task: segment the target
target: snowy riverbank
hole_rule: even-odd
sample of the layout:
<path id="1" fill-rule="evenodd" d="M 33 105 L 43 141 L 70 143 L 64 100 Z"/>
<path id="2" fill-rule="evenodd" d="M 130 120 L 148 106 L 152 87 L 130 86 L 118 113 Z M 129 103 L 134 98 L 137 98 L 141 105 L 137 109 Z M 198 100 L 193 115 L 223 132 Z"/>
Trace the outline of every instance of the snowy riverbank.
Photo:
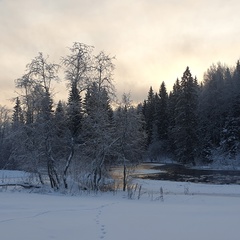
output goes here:
<path id="1" fill-rule="evenodd" d="M 120 191 L 114 193 L 88 194 L 83 193 L 76 196 L 70 196 L 52 192 L 47 194 L 34 193 L 24 190 L 19 192 L 17 189 L 0 189 L 0 230 L 1 239 L 8 240 L 16 240 L 20 239 L 29 240 L 41 240 L 53 239 L 64 240 L 68 239 L 73 240 L 93 240 L 97 239 L 114 240 L 133 239 L 144 240 L 175 239 L 186 240 L 190 239 L 199 240 L 224 240 L 229 239 L 234 240 L 238 240 L 240 235 L 240 230 L 239 226 L 240 218 L 240 185 L 217 185 L 145 180 L 135 180 L 137 185 L 141 186 L 141 196 L 138 201 L 137 198 L 130 200 L 127 193 Z M 161 187 L 163 190 L 162 198 L 159 192 Z"/>

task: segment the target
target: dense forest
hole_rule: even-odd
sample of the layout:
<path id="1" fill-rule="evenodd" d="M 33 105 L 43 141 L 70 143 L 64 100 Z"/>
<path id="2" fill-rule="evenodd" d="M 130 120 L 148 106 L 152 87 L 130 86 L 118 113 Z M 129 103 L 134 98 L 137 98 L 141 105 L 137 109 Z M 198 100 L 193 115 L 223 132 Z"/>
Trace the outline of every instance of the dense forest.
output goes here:
<path id="1" fill-rule="evenodd" d="M 146 125 L 148 151 L 148 155 L 153 159 L 158 159 L 164 156 L 168 156 L 183 164 L 192 164 L 190 165 L 216 163 L 222 165 L 235 165 L 239 164 L 238 155 L 240 151 L 240 65 L 238 60 L 235 68 L 230 68 L 220 63 L 211 66 L 204 75 L 204 80 L 199 84 L 196 78 L 192 76 L 189 68 L 187 67 L 180 80 L 176 80 L 172 90 L 168 95 L 164 82 L 162 82 L 158 93 L 154 93 L 152 88 L 149 90 L 147 99 L 143 104 L 143 113 Z"/>
<path id="2" fill-rule="evenodd" d="M 128 172 L 131 167 L 144 160 L 157 161 L 168 159 L 184 164 L 194 165 L 213 164 L 226 164 L 235 166 L 239 164 L 238 155 L 240 151 L 240 65 L 239 60 L 235 67 L 230 68 L 220 63 L 211 66 L 205 73 L 203 82 L 199 83 L 187 67 L 181 78 L 176 80 L 172 90 L 168 93 L 164 82 L 160 84 L 159 92 L 154 92 L 151 86 L 147 94 L 147 99 L 137 105 L 133 104 L 130 94 L 123 94 L 121 101 L 116 100 L 116 91 L 113 84 L 114 58 L 101 52 L 97 55 L 93 55 L 93 47 L 88 45 L 76 42 L 69 49 L 69 55 L 62 57 L 60 64 L 49 63 L 48 58 L 41 53 L 29 63 L 23 76 L 15 80 L 18 95 L 15 99 L 14 109 L 10 111 L 5 106 L 0 106 L 0 168 L 5 169 L 16 169 L 28 171 L 37 175 L 41 184 L 50 183 L 52 188 L 57 189 L 61 187 L 67 189 L 72 182 L 76 182 L 83 188 L 97 190 L 103 186 L 109 177 L 109 170 L 111 166 L 121 165 L 123 169 L 123 189 L 126 189 Z M 54 96 L 53 85 L 59 81 L 58 72 L 60 68 L 64 70 L 65 80 L 67 82 L 68 98 L 67 102 L 54 103 Z"/>

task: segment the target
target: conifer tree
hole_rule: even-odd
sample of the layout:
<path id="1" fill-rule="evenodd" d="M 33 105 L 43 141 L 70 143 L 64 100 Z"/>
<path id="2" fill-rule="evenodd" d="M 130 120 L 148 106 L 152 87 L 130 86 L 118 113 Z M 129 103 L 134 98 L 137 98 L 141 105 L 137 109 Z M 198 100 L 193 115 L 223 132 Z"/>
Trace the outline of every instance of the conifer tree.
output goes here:
<path id="1" fill-rule="evenodd" d="M 151 144 L 153 131 L 153 126 L 155 118 L 155 95 L 151 86 L 148 93 L 148 97 L 147 99 L 144 103 L 143 109 L 143 113 L 145 120 L 146 124 L 147 140 L 147 145 L 149 146 L 150 142 Z"/>
<path id="2" fill-rule="evenodd" d="M 225 119 L 225 124 L 222 130 L 221 139 L 221 148 L 227 157 L 232 158 L 230 159 L 235 159 L 239 149 L 240 135 L 240 68 L 239 61 L 238 61 L 232 75 L 231 74 L 229 69 L 228 68 L 226 69 L 225 78 L 225 84 L 226 86 L 224 90 L 226 92 L 224 100 L 227 109 L 229 110 L 227 115 Z"/>
<path id="3" fill-rule="evenodd" d="M 18 98 L 17 96 L 16 101 L 14 108 L 12 119 L 13 126 L 14 128 L 20 125 L 20 124 L 24 124 L 24 121 L 23 112 L 21 107 L 21 103 L 19 97 Z"/>
<path id="4" fill-rule="evenodd" d="M 113 112 L 110 103 L 115 95 L 115 89 L 113 83 L 113 75 L 114 65 L 111 61 L 115 58 L 110 57 L 101 51 L 97 56 L 94 56 L 92 83 L 88 87 L 84 103 L 84 107 L 85 111 L 83 125 L 84 123 L 83 132 L 85 147 L 85 157 L 90 164 L 90 178 L 92 183 L 92 187 L 94 190 L 98 190 L 105 172 L 106 162 L 110 161 L 111 150 L 115 141 L 112 134 L 114 133 L 112 119 Z"/>
<path id="5" fill-rule="evenodd" d="M 176 154 L 178 161 L 179 161 L 185 164 L 190 163 L 195 164 L 195 160 L 197 148 L 197 139 L 198 141 L 197 134 L 197 104 L 198 100 L 197 91 L 197 87 L 188 67 L 187 68 L 184 73 L 180 83 L 180 87 L 181 91 L 178 97 L 177 102 L 176 108 L 177 114 L 176 112 L 175 127 L 175 136 Z"/>
<path id="6" fill-rule="evenodd" d="M 222 131 L 225 124 L 226 117 L 228 113 L 228 109 L 226 108 L 224 91 L 225 87 L 225 79 L 224 74 L 225 76 L 226 67 L 219 63 L 218 65 L 212 65 L 207 71 L 204 75 L 204 85 L 200 95 L 199 108 L 199 115 L 201 119 L 199 126 L 199 130 L 201 142 L 202 148 L 215 148 L 220 146 Z"/>
<path id="7" fill-rule="evenodd" d="M 234 100 L 232 106 L 232 112 L 234 117 L 236 118 L 240 118 L 240 61 L 238 60 L 235 68 L 233 74 L 233 87 L 234 91 L 233 97 L 234 95 Z"/>
<path id="8" fill-rule="evenodd" d="M 169 123 L 168 126 L 168 148 L 167 148 L 170 153 L 174 153 L 176 149 L 175 143 L 176 129 L 177 131 L 176 125 L 176 121 L 177 111 L 176 107 L 177 103 L 177 98 L 178 100 L 181 90 L 180 83 L 179 79 L 177 79 L 173 86 L 173 90 L 171 91 L 169 95 L 168 106 L 168 112 L 167 110 Z"/>
<path id="9" fill-rule="evenodd" d="M 8 141 L 10 133 L 11 125 L 11 119 L 10 110 L 5 107 L 0 105 L 0 168 L 3 169 L 15 167 L 12 161 L 10 164 L 11 148 L 12 143 Z"/>
<path id="10" fill-rule="evenodd" d="M 77 83 L 76 82 L 72 82 L 71 84 L 71 88 L 69 94 L 67 110 L 67 118 L 68 126 L 72 135 L 72 137 L 76 140 L 80 133 L 82 125 L 82 109 L 81 98 L 77 87 Z"/>
<path id="11" fill-rule="evenodd" d="M 169 123 L 167 109 L 168 111 L 168 96 L 164 82 L 162 82 L 159 92 L 158 111 L 157 113 L 158 117 L 158 133 L 159 139 L 163 140 L 167 140 L 168 129 L 168 125 Z"/>
<path id="12" fill-rule="evenodd" d="M 59 101 L 56 108 L 54 116 L 54 124 L 56 128 L 56 136 L 61 138 L 62 136 L 63 138 L 66 133 L 66 130 L 68 126 L 67 125 L 65 110 L 63 107 L 63 105 L 62 101 Z"/>

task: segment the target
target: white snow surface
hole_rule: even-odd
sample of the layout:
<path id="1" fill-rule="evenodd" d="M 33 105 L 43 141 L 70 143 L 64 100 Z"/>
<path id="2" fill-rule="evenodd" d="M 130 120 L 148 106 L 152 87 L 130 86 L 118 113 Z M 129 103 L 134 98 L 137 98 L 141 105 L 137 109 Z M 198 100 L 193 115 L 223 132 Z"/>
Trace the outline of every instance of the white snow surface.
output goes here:
<path id="1" fill-rule="evenodd" d="M 141 186 L 140 197 L 138 201 L 139 189 L 134 193 L 132 199 L 128 199 L 128 194 L 121 191 L 113 193 L 90 194 L 82 193 L 78 195 L 72 196 L 52 192 L 46 193 L 33 193 L 32 190 L 23 190 L 19 191 L 19 188 L 10 188 L 0 187 L 0 240 L 46 240 L 50 239 L 65 240 L 95 240 L 99 239 L 110 240 L 157 240 L 161 239 L 168 240 L 173 240 L 177 239 L 182 240 L 240 240 L 240 185 L 221 185 L 199 184 L 163 181 L 135 180 L 135 183 Z M 17 178 L 12 171 L 11 176 Z M 163 190 L 163 196 L 160 192 L 161 187 Z M 5 179 L 7 175 L 5 171 Z M 22 177 L 21 173 L 17 173 Z"/>

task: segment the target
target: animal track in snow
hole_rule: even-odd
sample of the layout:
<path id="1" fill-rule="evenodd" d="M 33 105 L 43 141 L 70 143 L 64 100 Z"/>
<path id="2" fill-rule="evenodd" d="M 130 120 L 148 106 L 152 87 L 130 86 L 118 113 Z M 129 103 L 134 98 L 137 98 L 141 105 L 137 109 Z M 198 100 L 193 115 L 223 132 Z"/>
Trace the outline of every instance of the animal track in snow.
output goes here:
<path id="1" fill-rule="evenodd" d="M 107 233 L 105 224 L 102 223 L 101 218 L 102 213 L 103 209 L 110 206 L 111 205 L 115 204 L 116 203 L 111 203 L 109 204 L 102 205 L 98 208 L 96 209 L 98 209 L 95 219 L 96 224 L 99 226 L 100 234 L 100 239 L 104 239 Z"/>
<path id="2" fill-rule="evenodd" d="M 99 225 L 101 221 L 100 222 L 101 218 L 102 210 L 100 209 L 104 209 L 102 208 L 107 207 L 103 205 L 102 207 L 101 205 L 101 207 L 97 213 L 95 220 L 97 225 Z M 106 231 L 105 226 L 106 225 L 102 224 L 100 226 L 100 239 L 104 239 L 107 232 Z"/>

